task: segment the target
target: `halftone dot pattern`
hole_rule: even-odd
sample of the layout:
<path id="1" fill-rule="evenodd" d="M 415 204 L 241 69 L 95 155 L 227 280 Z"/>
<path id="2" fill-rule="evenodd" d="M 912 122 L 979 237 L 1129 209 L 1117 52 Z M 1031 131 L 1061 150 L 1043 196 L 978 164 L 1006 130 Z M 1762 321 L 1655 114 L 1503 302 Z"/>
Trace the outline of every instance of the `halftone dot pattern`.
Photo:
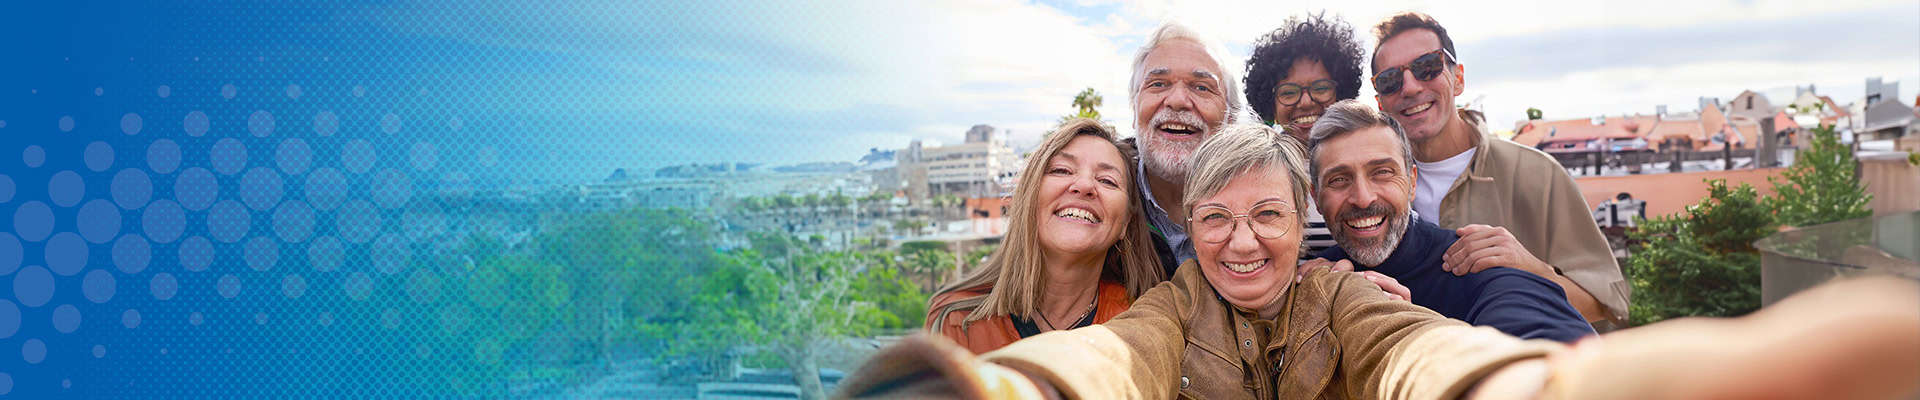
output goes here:
<path id="1" fill-rule="evenodd" d="M 344 245 L 334 237 L 328 236 L 322 236 L 312 240 L 307 251 L 309 265 L 317 272 L 330 272 L 338 269 L 344 259 Z"/>
<path id="2" fill-rule="evenodd" d="M 5 300 L 0 300 L 0 339 L 10 338 L 19 331 L 22 316 L 20 308 L 11 301 Z"/>
<path id="3" fill-rule="evenodd" d="M 95 141 L 87 145 L 82 156 L 85 164 L 89 170 L 96 172 L 100 172 L 110 168 L 114 161 L 114 150 L 108 143 L 101 141 Z"/>
<path id="4" fill-rule="evenodd" d="M 86 266 L 90 251 L 86 244 L 79 235 L 69 232 L 60 232 L 49 238 L 44 246 L 45 254 L 44 259 L 49 269 L 60 276 L 71 276 L 80 272 Z"/>
<path id="5" fill-rule="evenodd" d="M 21 204 L 15 211 L 13 215 L 13 224 L 14 232 L 22 239 L 29 242 L 39 242 L 46 239 L 52 232 L 55 221 L 55 217 L 51 208 L 41 201 L 29 201 Z"/>
<path id="6" fill-rule="evenodd" d="M 144 126 L 143 117 L 136 113 L 128 113 L 123 115 L 120 121 L 120 125 L 121 132 L 127 135 L 137 135 L 143 130 Z"/>
<path id="7" fill-rule="evenodd" d="M 24 259 L 24 247 L 17 237 L 10 233 L 4 232 L 0 232 L 0 276 L 11 274 L 19 268 Z"/>
<path id="8" fill-rule="evenodd" d="M 48 184 L 48 195 L 53 204 L 60 207 L 71 207 L 78 204 L 83 197 L 85 190 L 84 178 L 74 171 L 59 171 L 53 175 Z"/>
<path id="9" fill-rule="evenodd" d="M 112 273 L 105 270 L 96 269 L 88 271 L 83 280 L 82 291 L 88 301 L 98 304 L 108 302 L 117 293 L 117 280 Z"/>
<path id="10" fill-rule="evenodd" d="M 252 216 L 242 204 L 232 200 L 221 200 L 210 208 L 206 214 L 207 230 L 211 238 L 222 243 L 233 243 L 238 241 L 250 231 Z"/>
<path id="11" fill-rule="evenodd" d="M 177 279 L 172 274 L 166 273 L 158 273 L 152 277 L 149 285 L 150 293 L 154 299 L 163 301 L 172 299 L 177 293 L 179 286 Z M 132 314 L 130 325 L 138 326 L 140 315 L 136 312 Z"/>
<path id="12" fill-rule="evenodd" d="M 173 190 L 175 198 L 181 206 L 188 210 L 195 211 L 202 211 L 211 206 L 219 193 L 219 182 L 212 172 L 204 168 L 192 167 L 184 170 L 178 174 Z"/>
<path id="13" fill-rule="evenodd" d="M 264 271 L 272 269 L 278 262 L 281 249 L 279 243 L 271 238 L 263 237 L 254 237 L 246 241 L 243 250 L 243 258 L 247 266 L 256 271 Z"/>
<path id="14" fill-rule="evenodd" d="M 224 175 L 232 175 L 241 171 L 247 164 L 247 149 L 238 139 L 230 138 L 223 138 L 216 142 L 210 150 L 211 164 L 215 172 Z"/>
<path id="15" fill-rule="evenodd" d="M 128 274 L 137 274 L 145 270 L 152 259 L 152 246 L 147 240 L 136 234 L 128 234 L 115 241 L 111 251 L 113 264 L 120 272 Z"/>
<path id="16" fill-rule="evenodd" d="M 182 241 L 178 246 L 178 262 L 184 270 L 192 272 L 204 271 L 210 266 L 214 258 L 214 248 L 209 240 L 201 236 L 192 236 Z"/>
<path id="17" fill-rule="evenodd" d="M 53 327 L 60 333 L 71 333 L 78 329 L 81 323 L 82 316 L 78 309 L 72 305 L 60 305 L 53 310 L 51 318 Z"/>
<path id="18" fill-rule="evenodd" d="M 661 109 L 611 109 L 608 94 L 629 90 L 601 66 L 555 66 L 573 62 L 508 46 L 477 46 L 443 39 L 446 27 L 489 27 L 492 23 L 457 11 L 472 5 L 432 0 L 396 10 L 389 4 L 264 4 L 239 7 L 186 7 L 150 14 L 174 36 L 154 40 L 155 52 L 81 46 L 51 57 L 61 74 L 30 86 L 44 106 L 8 111 L 6 132 L 24 143 L 0 146 L 7 168 L 0 168 L 0 218 L 0 262 L 0 318 L 0 346 L 22 346 L 20 355 L 0 357 L 0 393 L 31 398 L 516 398 L 549 396 L 577 375 L 542 359 L 597 363 L 598 349 L 547 338 L 538 328 L 521 333 L 507 321 L 532 318 L 513 308 L 536 300 L 520 286 L 488 283 L 502 263 L 464 249 L 472 236 L 510 238 L 501 247 L 530 250 L 550 219 L 572 220 L 571 210 L 528 207 L 551 196 L 543 191 L 596 181 L 552 170 L 598 168 L 606 161 L 553 143 L 632 153 L 649 152 L 595 131 L 672 132 L 682 126 L 640 126 L 616 120 L 654 118 Z M 604 5 L 508 5 L 501 7 L 516 15 L 631 15 L 642 10 Z M 406 35 L 414 47 L 392 45 L 395 35 Z M 27 54 L 19 62 L 46 63 L 43 55 Z M 569 302 L 578 295 L 570 290 L 552 295 Z M 645 392 L 612 396 L 657 398 Z"/>
<path id="19" fill-rule="evenodd" d="M 258 211 L 266 210 L 278 204 L 283 193 L 283 181 L 278 172 L 266 167 L 256 167 L 248 170 L 241 178 L 240 196 L 244 203 L 251 209 Z"/>
<path id="20" fill-rule="evenodd" d="M 159 243 L 170 243 L 178 239 L 185 230 L 186 218 L 186 211 L 177 203 L 171 200 L 162 199 L 152 203 L 142 212 L 141 225 L 146 236 Z"/>
<path id="21" fill-rule="evenodd" d="M 314 211 L 299 200 L 291 200 L 281 204 L 273 213 L 271 218 L 273 230 L 279 239 L 288 243 L 300 243 L 305 241 L 313 232 L 315 221 Z"/>
<path id="22" fill-rule="evenodd" d="M 46 156 L 45 149 L 37 145 L 30 145 L 22 150 L 22 154 L 21 159 L 24 165 L 30 168 L 37 168 L 44 164 L 46 160 Z"/>
<path id="23" fill-rule="evenodd" d="M 76 216 L 78 229 L 82 237 L 92 243 L 105 243 L 114 239 L 120 231 L 123 217 L 120 210 L 110 201 L 103 199 L 95 199 L 89 201 L 80 208 Z"/>
<path id="24" fill-rule="evenodd" d="M 124 209 L 132 210 L 143 207 L 151 200 L 153 192 L 152 181 L 147 173 L 139 169 L 130 168 L 122 170 L 115 174 L 110 184 L 110 190 L 114 203 Z"/>
<path id="25" fill-rule="evenodd" d="M 303 188 L 306 198 L 316 210 L 330 211 L 341 205 L 345 201 L 349 189 L 346 177 L 339 170 L 332 168 L 318 168 L 307 176 Z"/>
<path id="26" fill-rule="evenodd" d="M 201 111 L 191 111 L 182 120 L 183 131 L 189 135 L 195 137 L 199 137 L 205 135 L 211 128 L 211 122 L 207 114 Z"/>
<path id="27" fill-rule="evenodd" d="M 266 111 L 256 111 L 249 115 L 247 119 L 247 130 L 253 137 L 265 137 L 273 134 L 275 127 L 275 120 L 273 115 Z"/>
<path id="28" fill-rule="evenodd" d="M 146 158 L 149 168 L 156 174 L 169 174 L 174 172 L 179 166 L 181 162 L 181 154 L 179 145 L 174 141 L 166 139 L 159 139 L 149 145 Z"/>
<path id="29" fill-rule="evenodd" d="M 43 267 L 35 265 L 22 268 L 13 276 L 13 293 L 16 299 L 23 305 L 30 308 L 43 306 L 53 297 L 55 290 L 54 278 L 51 272 Z"/>
<path id="30" fill-rule="evenodd" d="M 276 163 L 283 173 L 290 175 L 298 175 L 305 172 L 312 162 L 312 150 L 305 140 L 297 138 L 291 138 L 282 141 L 276 146 L 275 157 Z"/>

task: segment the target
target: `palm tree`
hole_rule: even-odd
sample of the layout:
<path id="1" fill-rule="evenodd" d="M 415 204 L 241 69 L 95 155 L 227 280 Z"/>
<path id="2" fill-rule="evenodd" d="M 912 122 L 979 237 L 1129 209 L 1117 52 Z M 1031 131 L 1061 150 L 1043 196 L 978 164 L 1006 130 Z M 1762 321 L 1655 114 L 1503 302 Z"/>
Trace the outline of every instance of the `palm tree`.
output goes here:
<path id="1" fill-rule="evenodd" d="M 1096 120 L 1100 120 L 1100 115 L 1096 108 L 1103 104 L 1103 97 L 1093 89 L 1089 87 L 1074 96 L 1072 103 L 1077 112 L 1062 117 L 1061 123 L 1074 118 L 1087 118 Z"/>

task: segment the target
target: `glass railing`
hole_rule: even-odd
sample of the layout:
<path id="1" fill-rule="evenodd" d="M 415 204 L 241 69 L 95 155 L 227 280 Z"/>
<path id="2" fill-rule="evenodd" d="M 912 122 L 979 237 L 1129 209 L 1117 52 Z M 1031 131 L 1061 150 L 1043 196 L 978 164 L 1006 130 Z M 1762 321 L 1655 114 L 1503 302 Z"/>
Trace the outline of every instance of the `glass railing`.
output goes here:
<path id="1" fill-rule="evenodd" d="M 1863 275 L 1896 275 L 1920 281 L 1920 246 L 1920 212 L 1905 213 L 1842 221 L 1800 228 L 1771 235 L 1753 243 L 1762 253 L 1762 305 L 1768 305 L 1794 293 L 1836 278 Z"/>

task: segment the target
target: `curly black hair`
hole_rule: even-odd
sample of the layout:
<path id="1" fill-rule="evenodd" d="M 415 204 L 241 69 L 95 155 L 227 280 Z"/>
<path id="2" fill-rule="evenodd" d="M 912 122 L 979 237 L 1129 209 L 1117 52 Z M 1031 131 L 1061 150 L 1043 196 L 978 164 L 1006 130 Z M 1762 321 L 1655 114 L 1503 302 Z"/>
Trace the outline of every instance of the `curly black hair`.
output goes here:
<path id="1" fill-rule="evenodd" d="M 1286 79 L 1286 75 L 1296 60 L 1305 59 L 1320 61 L 1336 84 L 1336 100 L 1356 98 L 1361 87 L 1363 52 L 1360 43 L 1355 39 L 1353 27 L 1341 20 L 1327 17 L 1322 13 L 1303 17 L 1289 17 L 1282 26 L 1255 41 L 1251 57 L 1247 62 L 1243 88 L 1248 106 L 1253 109 L 1262 120 L 1270 124 L 1275 121 L 1275 88 Z"/>

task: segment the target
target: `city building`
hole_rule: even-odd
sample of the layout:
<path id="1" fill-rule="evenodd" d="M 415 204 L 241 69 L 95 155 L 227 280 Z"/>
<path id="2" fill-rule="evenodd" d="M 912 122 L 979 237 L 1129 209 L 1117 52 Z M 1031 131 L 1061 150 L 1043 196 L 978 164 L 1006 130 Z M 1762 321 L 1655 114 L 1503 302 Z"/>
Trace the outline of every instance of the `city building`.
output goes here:
<path id="1" fill-rule="evenodd" d="M 998 197 L 1012 190 L 1011 179 L 1018 173 L 1019 157 L 1006 143 L 1005 133 L 989 125 L 974 125 L 965 135 L 966 142 L 956 145 L 933 145 L 917 140 L 896 154 L 898 177 L 903 182 L 909 198 L 917 204 L 931 197 L 949 195 L 967 198 Z"/>

